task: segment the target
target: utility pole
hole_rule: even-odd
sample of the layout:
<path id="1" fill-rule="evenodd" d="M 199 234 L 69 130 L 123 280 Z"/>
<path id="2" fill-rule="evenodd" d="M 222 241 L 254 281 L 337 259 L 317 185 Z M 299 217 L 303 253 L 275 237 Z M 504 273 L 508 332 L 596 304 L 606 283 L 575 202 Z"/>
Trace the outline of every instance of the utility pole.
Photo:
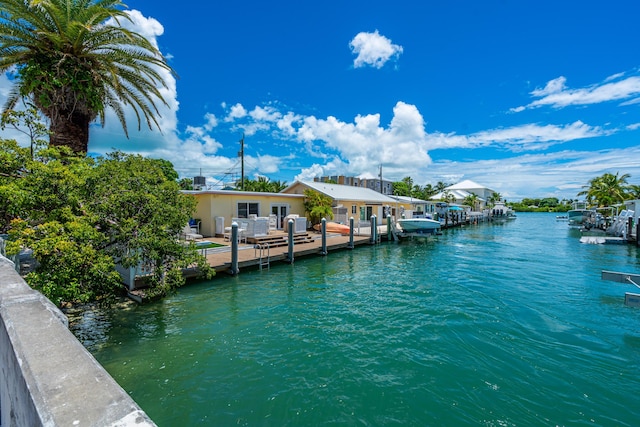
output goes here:
<path id="1" fill-rule="evenodd" d="M 382 174 L 382 165 L 380 165 L 379 168 L 379 173 L 380 189 L 380 193 L 384 193 L 383 191 Z"/>
<path id="2" fill-rule="evenodd" d="M 240 156 L 241 160 L 241 190 L 244 191 L 245 174 L 244 171 L 244 132 L 242 135 L 242 139 L 239 141 L 241 145 L 240 151 L 238 152 L 238 156 Z"/>

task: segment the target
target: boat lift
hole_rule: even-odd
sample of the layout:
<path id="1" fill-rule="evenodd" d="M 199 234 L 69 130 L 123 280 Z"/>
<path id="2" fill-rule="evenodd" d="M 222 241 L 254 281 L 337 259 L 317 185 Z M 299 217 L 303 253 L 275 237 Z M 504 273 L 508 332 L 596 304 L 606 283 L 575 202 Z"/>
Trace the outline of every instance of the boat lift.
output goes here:
<path id="1" fill-rule="evenodd" d="M 621 283 L 630 283 L 640 289 L 640 275 L 602 270 L 601 275 L 602 280 L 607 280 L 616 282 Z M 640 294 L 636 293 L 626 292 L 625 295 L 625 305 L 632 307 L 636 307 L 640 308 Z"/>

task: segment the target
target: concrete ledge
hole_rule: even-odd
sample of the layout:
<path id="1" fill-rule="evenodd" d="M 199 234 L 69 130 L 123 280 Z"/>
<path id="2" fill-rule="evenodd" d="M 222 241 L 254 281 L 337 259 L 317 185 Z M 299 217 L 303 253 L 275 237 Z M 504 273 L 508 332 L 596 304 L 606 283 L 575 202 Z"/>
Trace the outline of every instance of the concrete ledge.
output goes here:
<path id="1" fill-rule="evenodd" d="M 155 426 L 151 420 L 69 331 L 66 317 L 47 299 L 29 287 L 15 271 L 6 258 L 0 257 L 0 426 L 7 426 Z"/>

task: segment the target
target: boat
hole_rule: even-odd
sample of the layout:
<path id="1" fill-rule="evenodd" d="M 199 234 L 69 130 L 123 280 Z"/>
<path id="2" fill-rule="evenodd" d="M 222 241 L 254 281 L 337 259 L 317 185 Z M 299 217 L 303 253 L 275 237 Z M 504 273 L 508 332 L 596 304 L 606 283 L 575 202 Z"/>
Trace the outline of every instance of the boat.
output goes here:
<path id="1" fill-rule="evenodd" d="M 345 235 L 350 235 L 350 226 L 348 225 L 338 223 L 334 222 L 326 222 L 326 233 L 335 233 Z M 317 231 L 321 232 L 321 224 L 316 224 L 313 228 Z"/>
<path id="2" fill-rule="evenodd" d="M 591 215 L 591 210 L 587 209 L 586 202 L 582 201 L 576 201 L 572 203 L 572 209 L 567 212 L 568 221 L 570 226 L 581 226 L 587 217 Z"/>
<path id="3" fill-rule="evenodd" d="M 434 234 L 440 229 L 441 225 L 439 221 L 429 218 L 404 218 L 397 220 L 398 225 L 404 233 L 427 234 Z"/>
<path id="4" fill-rule="evenodd" d="M 501 201 L 495 203 L 490 212 L 491 220 L 501 222 L 499 221 L 516 220 L 516 215 L 512 208 Z"/>

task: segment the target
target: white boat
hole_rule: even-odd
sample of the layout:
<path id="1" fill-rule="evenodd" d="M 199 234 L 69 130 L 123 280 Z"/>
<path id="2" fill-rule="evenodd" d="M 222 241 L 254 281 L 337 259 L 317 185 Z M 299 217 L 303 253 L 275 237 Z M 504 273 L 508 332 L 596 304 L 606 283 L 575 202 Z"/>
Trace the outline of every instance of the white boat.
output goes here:
<path id="1" fill-rule="evenodd" d="M 576 201 L 572 205 L 572 209 L 567 212 L 568 219 L 569 221 L 569 225 L 579 226 L 582 225 L 586 218 L 590 216 L 591 210 L 587 209 L 586 202 Z"/>
<path id="2" fill-rule="evenodd" d="M 440 222 L 436 220 L 428 218 L 411 218 L 407 219 L 398 219 L 397 222 L 403 232 L 407 233 L 428 234 L 433 234 L 437 232 L 441 227 Z"/>
<path id="3" fill-rule="evenodd" d="M 516 219 L 516 215 L 512 208 L 508 206 L 502 201 L 497 201 L 491 209 L 490 214 L 492 221 L 499 221 L 514 220 Z"/>

